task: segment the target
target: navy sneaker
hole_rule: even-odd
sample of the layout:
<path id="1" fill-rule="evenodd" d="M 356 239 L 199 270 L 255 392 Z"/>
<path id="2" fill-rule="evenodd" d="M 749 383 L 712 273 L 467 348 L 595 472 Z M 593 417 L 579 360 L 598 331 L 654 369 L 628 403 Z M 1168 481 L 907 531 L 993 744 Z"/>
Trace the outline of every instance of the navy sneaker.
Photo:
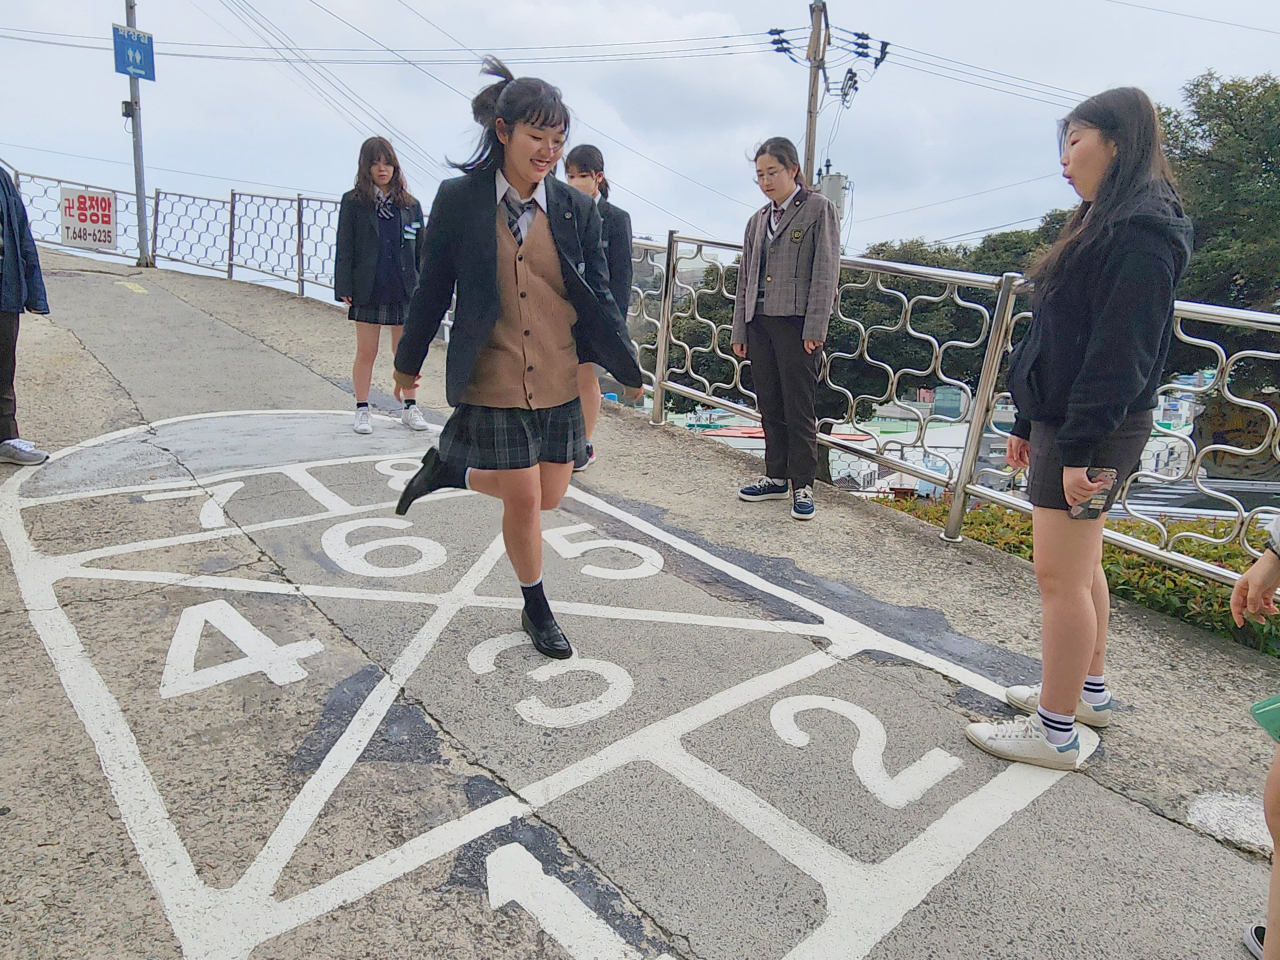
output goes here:
<path id="1" fill-rule="evenodd" d="M 584 460 L 575 462 L 573 472 L 582 472 L 592 465 L 596 461 L 596 457 L 593 444 L 588 440 L 585 445 L 586 456 Z"/>
<path id="2" fill-rule="evenodd" d="M 791 515 L 795 520 L 808 520 L 813 518 L 815 514 L 815 508 L 811 486 L 804 486 L 795 490 L 792 497 L 793 503 Z"/>
<path id="3" fill-rule="evenodd" d="M 745 501 L 754 502 L 768 500 L 786 499 L 789 495 L 790 487 L 787 481 L 776 481 L 770 478 L 763 476 L 754 482 L 740 489 L 739 498 Z"/>

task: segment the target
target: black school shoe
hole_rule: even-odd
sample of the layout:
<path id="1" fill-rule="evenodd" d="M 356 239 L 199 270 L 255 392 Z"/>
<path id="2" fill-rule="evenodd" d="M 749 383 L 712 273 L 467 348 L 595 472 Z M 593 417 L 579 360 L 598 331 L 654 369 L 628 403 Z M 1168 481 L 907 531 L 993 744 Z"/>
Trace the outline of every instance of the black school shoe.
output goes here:
<path id="1" fill-rule="evenodd" d="M 436 448 L 431 447 L 423 458 L 423 465 L 407 483 L 395 508 L 395 514 L 404 516 L 413 502 L 429 493 L 450 485 L 443 482 L 441 476 L 443 464 Z"/>
<path id="2" fill-rule="evenodd" d="M 1244 943 L 1252 955 L 1259 960 L 1263 959 L 1263 947 L 1266 930 L 1265 926 L 1261 924 L 1249 924 L 1244 933 Z"/>
<path id="3" fill-rule="evenodd" d="M 567 659 L 571 657 L 573 652 L 569 642 L 558 624 L 553 620 L 544 627 L 540 628 L 534 624 L 527 612 L 522 611 L 522 628 L 531 639 L 534 647 L 545 656 L 556 659 Z"/>

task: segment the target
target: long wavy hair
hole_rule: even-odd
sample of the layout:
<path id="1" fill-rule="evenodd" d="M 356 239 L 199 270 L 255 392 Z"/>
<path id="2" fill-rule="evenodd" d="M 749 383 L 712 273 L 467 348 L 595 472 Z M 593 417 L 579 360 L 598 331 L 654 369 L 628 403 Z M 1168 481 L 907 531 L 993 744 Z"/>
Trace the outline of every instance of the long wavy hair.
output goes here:
<path id="1" fill-rule="evenodd" d="M 543 80 L 530 77 L 515 78 L 507 66 L 495 57 L 486 56 L 482 63 L 482 74 L 499 77 L 498 81 L 482 89 L 472 101 L 472 116 L 482 128 L 481 139 L 472 157 L 463 163 L 450 163 L 457 169 L 467 174 L 486 169 L 501 167 L 505 159 L 504 147 L 496 132 L 496 122 L 500 117 L 509 131 L 522 122 L 541 129 L 561 128 L 567 137 L 570 124 L 570 113 L 562 99 L 560 90 Z"/>
<path id="2" fill-rule="evenodd" d="M 1041 301 L 1056 289 L 1081 251 L 1108 240 L 1121 220 L 1130 217 L 1139 204 L 1152 198 L 1167 202 L 1173 211 L 1181 211 L 1181 200 L 1164 150 L 1161 126 L 1154 105 L 1142 89 L 1122 86 L 1086 99 L 1058 123 L 1059 149 L 1065 153 L 1068 131 L 1073 124 L 1096 128 L 1105 140 L 1115 145 L 1117 153 L 1106 171 L 1094 202 L 1082 201 L 1064 226 L 1057 240 L 1028 272 L 1028 278 L 1035 283 L 1035 301 Z"/>
<path id="3" fill-rule="evenodd" d="M 413 204 L 415 199 L 410 192 L 396 154 L 389 140 L 381 136 L 374 136 L 367 139 L 361 146 L 359 158 L 359 165 L 354 184 L 358 199 L 362 204 L 372 207 L 375 202 L 376 187 L 370 169 L 375 162 L 387 163 L 394 168 L 394 173 L 385 192 L 389 194 L 397 207 L 404 207 Z"/>

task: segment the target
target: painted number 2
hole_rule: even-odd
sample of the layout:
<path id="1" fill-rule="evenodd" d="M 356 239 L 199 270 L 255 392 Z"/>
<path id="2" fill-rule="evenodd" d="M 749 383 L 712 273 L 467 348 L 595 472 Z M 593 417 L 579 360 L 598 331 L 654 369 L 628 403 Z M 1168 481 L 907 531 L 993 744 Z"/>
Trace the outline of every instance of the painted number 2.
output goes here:
<path id="1" fill-rule="evenodd" d="M 873 714 L 847 701 L 824 696 L 795 696 L 780 701 L 771 709 L 770 720 L 779 737 L 785 742 L 797 747 L 805 747 L 811 738 L 797 727 L 795 715 L 803 711 L 821 709 L 831 711 L 853 722 L 858 730 L 858 741 L 852 757 L 854 771 L 867 789 L 884 804 L 894 809 L 900 809 L 919 799 L 930 789 L 962 765 L 961 760 L 936 747 L 892 778 L 883 766 L 883 755 L 887 741 L 883 725 Z"/>

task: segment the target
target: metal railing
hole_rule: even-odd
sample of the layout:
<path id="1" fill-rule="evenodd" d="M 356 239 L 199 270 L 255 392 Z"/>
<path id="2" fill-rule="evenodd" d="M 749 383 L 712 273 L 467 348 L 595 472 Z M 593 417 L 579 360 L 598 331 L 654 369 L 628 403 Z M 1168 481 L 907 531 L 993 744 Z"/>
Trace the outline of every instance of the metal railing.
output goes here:
<path id="1" fill-rule="evenodd" d="M 844 258 L 837 310 L 832 319 L 819 383 L 819 442 L 835 454 L 859 459 L 931 484 L 953 496 L 943 539 L 957 543 L 971 497 L 1029 513 L 1032 505 L 1013 492 L 1014 471 L 981 461 L 983 442 L 1009 437 L 993 416 L 1009 395 L 999 392 L 1016 324 L 1031 315 L 1018 307 L 1023 294 L 1019 273 L 991 276 L 861 258 Z M 1193 396 L 1202 407 L 1214 402 L 1248 422 L 1240 431 L 1247 443 L 1216 437 L 1199 444 L 1195 435 L 1156 425 L 1156 437 L 1165 448 L 1181 448 L 1174 470 L 1141 469 L 1128 480 L 1119 499 L 1131 518 L 1151 531 L 1154 542 L 1107 528 L 1107 542 L 1219 582 L 1231 584 L 1239 575 L 1178 549 L 1193 544 L 1236 544 L 1256 558 L 1260 527 L 1280 510 L 1280 502 L 1247 509 L 1240 499 L 1206 482 L 1206 468 L 1226 457 L 1254 460 L 1264 473 L 1280 471 L 1279 404 L 1233 393 L 1239 365 L 1280 361 L 1280 349 L 1242 349 L 1230 354 L 1219 342 L 1188 330 L 1189 321 L 1224 329 L 1272 333 L 1280 345 L 1280 315 L 1178 301 L 1175 307 L 1177 340 L 1205 350 L 1205 369 L 1214 368 L 1201 385 L 1173 382 L 1160 388 L 1160 395 Z M 653 401 L 652 423 L 664 424 L 675 397 L 760 421 L 750 381 L 750 361 L 735 357 L 729 343 L 741 245 L 669 233 L 657 318 L 634 305 L 631 312 Z M 1217 537 L 1189 530 L 1172 532 L 1158 510 L 1133 502 L 1134 491 L 1187 482 L 1214 502 L 1224 533 Z M 959 411 L 948 417 L 910 399 L 912 389 L 950 387 L 960 395 Z M 869 420 L 885 404 L 911 425 L 906 434 L 884 435 Z M 963 426 L 963 445 L 944 445 L 931 440 L 930 432 Z M 637 260 L 657 256 L 651 245 L 637 249 Z"/>
<path id="2" fill-rule="evenodd" d="M 844 258 L 842 284 L 824 355 L 818 402 L 821 444 L 838 460 L 860 460 L 932 485 L 953 495 L 943 539 L 957 542 L 969 500 L 976 497 L 1029 513 L 1030 505 L 1013 492 L 1012 472 L 981 457 L 983 442 L 1007 437 L 994 416 L 1008 395 L 998 392 L 1015 326 L 1030 315 L 1019 311 L 1021 275 L 990 276 L 860 258 Z M 1279 404 L 1237 394 L 1232 388 L 1239 365 L 1280 361 L 1278 350 L 1246 349 L 1229 354 L 1217 341 L 1189 330 L 1187 323 L 1273 334 L 1280 344 L 1280 316 L 1179 301 L 1175 307 L 1177 339 L 1203 350 L 1212 374 L 1198 385 L 1166 384 L 1161 394 L 1191 395 L 1202 405 L 1215 404 L 1250 423 L 1235 438 L 1211 437 L 1203 444 L 1194 436 L 1157 426 L 1156 433 L 1174 470 L 1142 469 L 1128 481 L 1120 498 L 1127 513 L 1150 531 L 1155 543 L 1108 529 L 1107 541 L 1217 581 L 1232 583 L 1237 575 L 1178 550 L 1180 544 L 1237 544 L 1256 557 L 1257 527 L 1278 509 L 1272 505 L 1247 509 L 1238 497 L 1205 482 L 1206 469 L 1229 457 L 1257 461 L 1280 479 Z M 749 363 L 734 356 L 729 341 L 741 245 L 670 232 L 665 245 L 644 240 L 634 242 L 635 279 L 626 317 L 654 403 L 652 421 L 661 425 L 675 401 L 710 406 L 758 421 Z M 153 258 L 232 275 L 238 269 L 297 284 L 300 295 L 308 283 L 332 290 L 339 202 L 328 198 L 268 196 L 236 191 L 225 200 L 157 190 L 148 200 Z M 1134 502 L 1134 491 L 1187 482 L 1215 505 L 1227 531 L 1220 537 L 1170 528 L 1157 511 Z M 13 170 L 37 241 L 60 245 L 59 187 L 106 188 Z M 95 252 L 132 258 L 137 245 L 136 202 L 131 192 L 116 191 L 119 249 Z M 942 387 L 959 394 L 959 408 L 947 416 L 912 400 L 912 391 Z M 870 428 L 876 410 L 889 404 L 911 429 L 892 435 Z M 951 427 L 964 441 L 944 443 L 930 436 Z M 441 334 L 447 340 L 451 321 L 446 318 Z"/>

